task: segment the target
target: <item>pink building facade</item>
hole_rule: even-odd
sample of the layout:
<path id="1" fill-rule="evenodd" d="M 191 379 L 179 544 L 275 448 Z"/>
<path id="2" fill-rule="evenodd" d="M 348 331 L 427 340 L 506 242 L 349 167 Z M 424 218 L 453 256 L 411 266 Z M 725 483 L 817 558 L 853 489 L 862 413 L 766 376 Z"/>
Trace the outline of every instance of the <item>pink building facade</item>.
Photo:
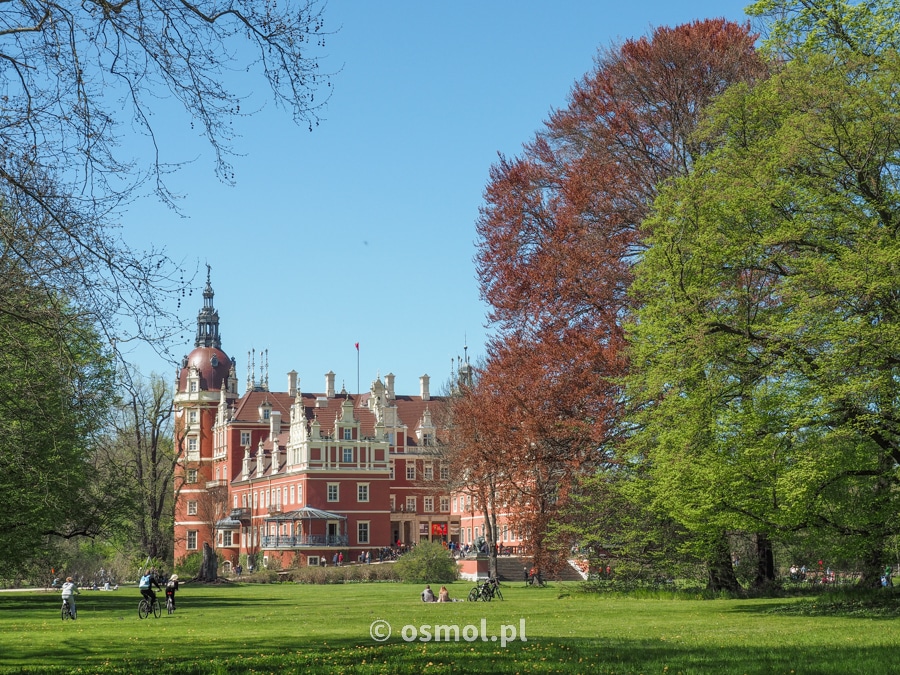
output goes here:
<path id="1" fill-rule="evenodd" d="M 177 376 L 175 398 L 175 441 L 181 457 L 176 470 L 175 521 L 175 561 L 202 549 L 205 542 L 218 551 L 226 574 L 242 561 L 249 565 L 287 567 L 328 564 L 340 553 L 346 562 L 358 560 L 368 553 L 374 561 L 382 549 L 426 540 L 465 543 L 460 537 L 462 513 L 452 509 L 447 470 L 439 451 L 444 432 L 439 423 L 445 399 L 430 395 L 428 375 L 419 378 L 419 395 L 397 395 L 393 373 L 372 382 L 368 392 L 356 395 L 335 390 L 335 373 L 326 373 L 323 392 L 302 392 L 296 372 L 287 373 L 285 391 L 271 391 L 267 375 L 258 377 L 251 370 L 240 393 L 235 362 L 222 349 L 212 289 L 208 280 L 199 314 L 194 348 L 183 360 Z"/>

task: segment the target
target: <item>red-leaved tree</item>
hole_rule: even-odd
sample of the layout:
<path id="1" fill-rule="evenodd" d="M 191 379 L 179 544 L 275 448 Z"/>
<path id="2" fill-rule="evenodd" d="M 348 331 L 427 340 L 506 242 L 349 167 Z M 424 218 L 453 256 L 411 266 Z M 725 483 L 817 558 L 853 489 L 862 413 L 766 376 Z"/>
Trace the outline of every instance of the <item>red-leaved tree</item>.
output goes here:
<path id="1" fill-rule="evenodd" d="M 478 223 L 477 266 L 482 295 L 491 307 L 489 318 L 496 332 L 477 386 L 492 404 L 473 405 L 469 413 L 482 438 L 493 428 L 491 453 L 504 467 L 502 491 L 515 499 L 519 531 L 525 532 L 538 564 L 552 566 L 543 538 L 548 521 L 557 515 L 578 475 L 612 460 L 611 450 L 619 433 L 623 401 L 619 383 L 627 368 L 622 321 L 629 312 L 631 269 L 642 249 L 641 224 L 662 181 L 687 171 L 700 148 L 691 137 L 703 108 L 729 84 L 753 80 L 764 72 L 748 26 L 717 19 L 658 29 L 650 36 L 600 51 L 595 68 L 574 87 L 568 106 L 552 114 L 544 129 L 514 160 L 502 157 L 492 169 Z M 479 480 L 470 469 L 468 482 Z"/>

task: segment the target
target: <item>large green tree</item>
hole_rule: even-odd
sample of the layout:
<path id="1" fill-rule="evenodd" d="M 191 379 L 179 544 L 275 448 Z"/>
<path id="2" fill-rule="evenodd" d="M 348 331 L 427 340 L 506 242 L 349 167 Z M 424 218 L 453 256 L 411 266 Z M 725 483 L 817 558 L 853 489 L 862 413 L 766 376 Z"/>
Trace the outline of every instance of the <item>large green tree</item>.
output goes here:
<path id="1" fill-rule="evenodd" d="M 46 295 L 6 252 L 5 247 L 0 247 L 0 295 L 5 299 L 0 307 L 0 575 L 9 577 L 25 570 L 34 556 L 44 553 L 56 541 L 84 535 L 93 536 L 106 530 L 116 510 L 107 508 L 115 498 L 115 491 L 96 479 L 92 441 L 103 422 L 112 393 L 112 368 L 92 325 L 61 299 Z"/>
<path id="2" fill-rule="evenodd" d="M 900 59 L 893 50 L 872 54 L 843 50 L 835 54 L 807 53 L 756 86 L 739 86 L 724 94 L 701 137 L 711 150 L 690 173 L 664 190 L 647 225 L 651 245 L 638 269 L 634 292 L 641 309 L 631 331 L 633 354 L 630 393 L 637 400 L 652 401 L 634 418 L 641 428 L 632 441 L 634 458 L 646 463 L 652 475 L 655 499 L 698 534 L 731 529 L 756 532 L 759 542 L 798 531 L 834 533 L 862 561 L 864 583 L 877 583 L 886 537 L 898 531 L 900 441 L 898 348 L 900 344 L 900 204 L 897 189 L 900 113 L 895 95 Z"/>

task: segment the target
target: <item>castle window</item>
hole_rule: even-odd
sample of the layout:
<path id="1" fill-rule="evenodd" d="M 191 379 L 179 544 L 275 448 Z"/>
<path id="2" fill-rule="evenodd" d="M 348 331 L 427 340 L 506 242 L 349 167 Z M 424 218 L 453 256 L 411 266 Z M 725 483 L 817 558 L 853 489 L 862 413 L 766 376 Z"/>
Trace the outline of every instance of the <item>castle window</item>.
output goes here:
<path id="1" fill-rule="evenodd" d="M 343 448 L 343 463 L 349 463 L 353 462 L 353 448 Z"/>
<path id="2" fill-rule="evenodd" d="M 358 544 L 369 544 L 369 521 L 360 521 L 357 523 L 358 529 Z"/>
<path id="3" fill-rule="evenodd" d="M 186 482 L 192 484 L 197 482 L 198 474 L 197 469 L 188 469 L 186 473 Z"/>
<path id="4" fill-rule="evenodd" d="M 197 515 L 198 510 L 197 501 L 192 500 L 187 502 L 187 515 Z"/>
<path id="5" fill-rule="evenodd" d="M 416 470 L 414 462 L 409 461 L 406 466 L 406 476 L 407 480 L 416 480 Z"/>
<path id="6" fill-rule="evenodd" d="M 357 500 L 359 502 L 369 502 L 369 483 L 358 483 L 357 486 L 358 491 Z"/>
<path id="7" fill-rule="evenodd" d="M 352 430 L 349 428 L 344 428 L 343 431 L 343 439 L 346 440 L 352 440 Z"/>
<path id="8" fill-rule="evenodd" d="M 193 530 L 189 530 L 187 533 L 187 550 L 195 550 L 198 548 L 197 543 L 198 542 L 197 531 Z"/>
<path id="9" fill-rule="evenodd" d="M 251 431 L 242 431 L 240 437 L 241 439 L 240 444 L 245 447 L 250 446 L 251 442 Z"/>
<path id="10" fill-rule="evenodd" d="M 339 501 L 339 483 L 329 483 L 327 486 L 327 502 L 335 502 Z"/>
<path id="11" fill-rule="evenodd" d="M 195 461 L 199 459 L 198 441 L 197 437 L 187 438 L 187 459 Z"/>

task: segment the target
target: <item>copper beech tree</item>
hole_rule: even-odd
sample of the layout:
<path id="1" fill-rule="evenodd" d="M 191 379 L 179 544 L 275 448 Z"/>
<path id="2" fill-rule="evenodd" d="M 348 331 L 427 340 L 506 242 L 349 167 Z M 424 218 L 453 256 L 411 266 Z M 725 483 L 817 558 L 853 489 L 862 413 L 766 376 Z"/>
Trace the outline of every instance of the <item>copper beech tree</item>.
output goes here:
<path id="1" fill-rule="evenodd" d="M 488 389 L 492 405 L 475 405 L 470 413 L 479 432 L 496 427 L 491 454 L 502 461 L 505 494 L 517 501 L 519 524 L 539 562 L 549 563 L 543 535 L 548 520 L 557 516 L 578 475 L 612 460 L 624 403 L 619 383 L 627 368 L 621 319 L 631 311 L 627 296 L 633 265 L 642 252 L 641 224 L 659 187 L 667 178 L 687 172 L 699 151 L 692 136 L 702 109 L 731 83 L 752 80 L 764 72 L 749 26 L 716 19 L 655 30 L 652 35 L 600 51 L 595 68 L 573 87 L 568 106 L 553 113 L 543 129 L 517 158 L 501 157 L 491 171 L 478 223 L 477 266 L 482 296 L 490 305 L 489 319 L 495 331 L 478 387 Z"/>

